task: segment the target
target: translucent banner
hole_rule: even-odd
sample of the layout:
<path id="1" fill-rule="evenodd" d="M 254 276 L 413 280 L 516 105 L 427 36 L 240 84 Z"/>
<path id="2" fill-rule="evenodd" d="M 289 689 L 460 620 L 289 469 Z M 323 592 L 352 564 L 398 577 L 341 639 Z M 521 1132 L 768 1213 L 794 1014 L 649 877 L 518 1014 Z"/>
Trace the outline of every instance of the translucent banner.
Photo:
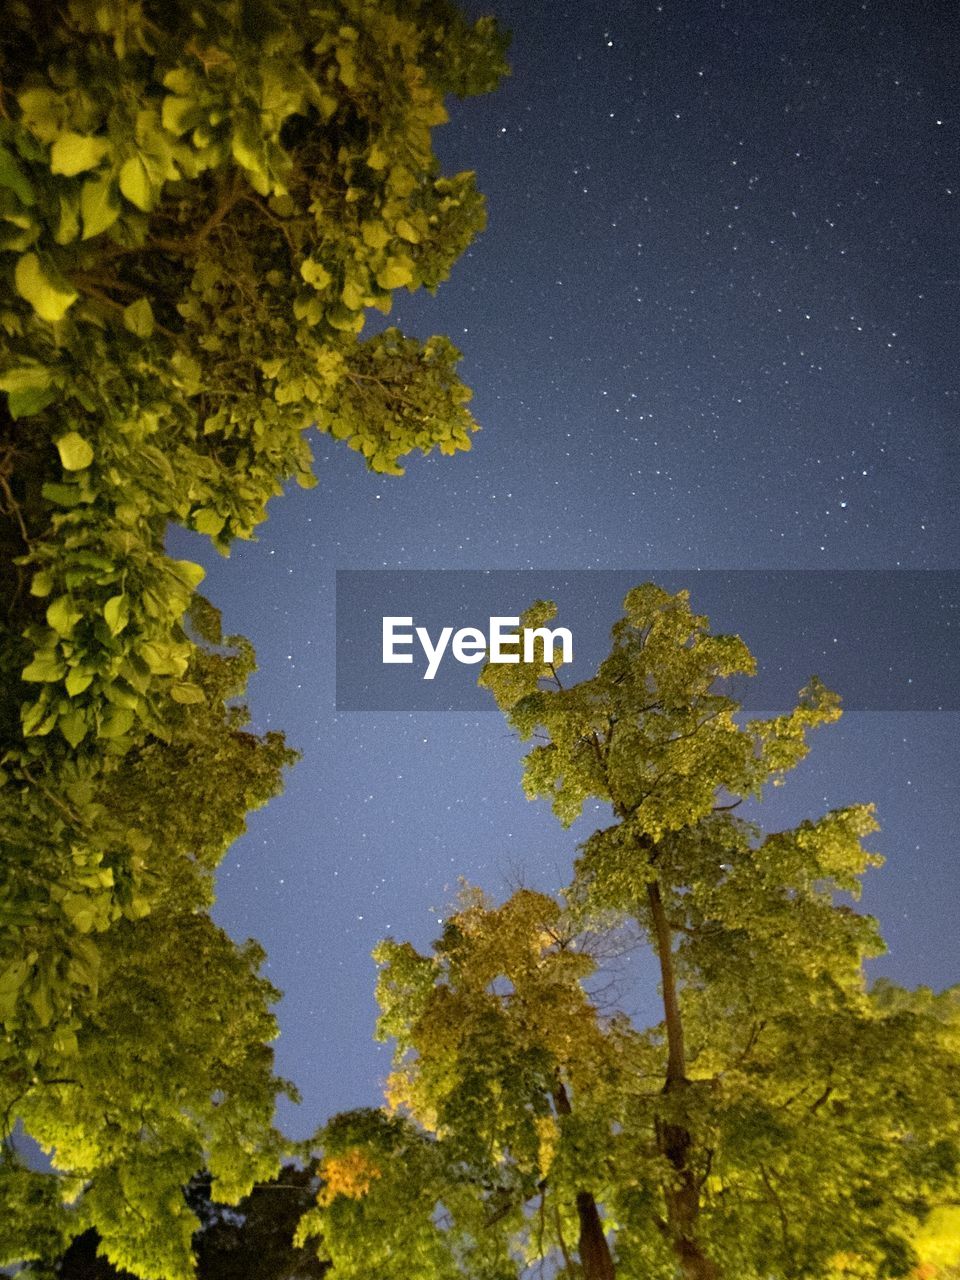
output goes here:
<path id="1" fill-rule="evenodd" d="M 549 626 L 554 652 L 570 647 L 564 682 L 589 677 L 609 650 L 609 633 L 629 588 L 650 580 L 671 592 L 687 589 L 694 611 L 708 616 L 713 632 L 740 634 L 758 660 L 758 675 L 729 682 L 728 691 L 750 711 L 774 712 L 792 707 L 798 690 L 815 674 L 841 695 L 844 709 L 888 711 L 960 710 L 960 571 L 864 570 L 645 570 L 554 571 L 340 570 L 336 576 L 336 703 L 339 711 L 495 711 L 492 696 L 476 684 L 486 651 L 493 647 L 502 660 L 523 659 L 525 639 L 517 627 L 521 614 L 537 600 L 555 601 L 559 611 Z M 543 637 L 531 637 L 538 658 Z"/>

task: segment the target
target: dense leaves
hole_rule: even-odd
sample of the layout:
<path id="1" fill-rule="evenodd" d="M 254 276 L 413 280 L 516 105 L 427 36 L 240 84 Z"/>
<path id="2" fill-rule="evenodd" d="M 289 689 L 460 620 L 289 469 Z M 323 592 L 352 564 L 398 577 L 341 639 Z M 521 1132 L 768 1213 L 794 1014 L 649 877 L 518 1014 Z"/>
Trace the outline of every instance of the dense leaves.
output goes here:
<path id="1" fill-rule="evenodd" d="M 206 1165 L 226 1199 L 276 1167 L 269 1054 L 271 989 L 257 975 L 258 953 L 232 945 L 206 919 L 213 868 L 251 810 L 277 792 L 289 754 L 277 734 L 250 734 L 236 704 L 253 661 L 242 640 L 224 649 L 213 614 L 195 596 L 203 570 L 165 553 L 170 521 L 208 537 L 220 551 L 252 533 L 287 480 L 313 484 L 308 427 L 341 438 L 376 470 L 395 475 L 411 450 L 466 450 L 474 429 L 453 346 L 441 336 L 421 342 L 387 327 L 361 338 L 368 310 L 388 312 L 395 289 L 435 288 L 484 222 L 472 174 L 441 174 L 430 135 L 446 118 L 444 96 L 490 90 L 503 72 L 503 40 L 489 19 L 470 24 L 444 0 L 337 0 L 306 8 L 289 0 L 201 0 L 200 4 L 77 0 L 54 6 L 12 2 L 0 31 L 0 834 L 0 1110 L 6 1135 L 20 1122 L 54 1155 L 55 1182 L 21 1169 L 11 1152 L 4 1166 L 0 1255 L 13 1259 L 46 1251 L 52 1234 L 97 1225 L 110 1257 L 147 1275 L 180 1276 L 189 1268 L 189 1213 L 172 1207 L 180 1183 Z"/>
<path id="2" fill-rule="evenodd" d="M 96 1225 L 111 1259 L 144 1275 L 184 1275 L 194 1221 L 179 1191 L 199 1167 L 210 1167 L 223 1199 L 243 1194 L 254 1178 L 274 1172 L 280 1143 L 270 1124 L 277 1090 L 268 1043 L 277 1032 L 268 1006 L 278 995 L 257 973 L 263 954 L 253 943 L 239 948 L 208 917 L 213 871 L 226 845 L 244 829 L 245 815 L 278 791 L 281 770 L 293 757 L 278 735 L 255 736 L 246 729 L 244 709 L 233 703 L 253 665 L 249 647 L 238 641 L 232 651 L 217 643 L 216 614 L 199 599 L 191 612 L 210 640 L 195 647 L 190 672 L 203 701 L 181 707 L 165 741 L 150 738 L 115 759 L 109 771 L 75 758 L 63 813 L 56 804 L 46 843 L 12 805 L 6 820 L 8 882 L 17 886 L 9 902 L 8 933 L 21 938 L 24 949 L 4 970 L 5 1023 L 0 1086 L 6 1135 L 16 1120 L 53 1155 L 55 1174 L 29 1174 L 9 1147 L 0 1174 L 0 1193 L 11 1202 L 0 1216 L 0 1256 L 7 1260 L 50 1256 L 49 1243 Z M 76 831 L 96 834 L 97 854 L 86 862 Z M 62 840 L 71 854 L 64 866 Z"/>
<path id="3" fill-rule="evenodd" d="M 570 821 L 589 797 L 609 804 L 614 821 L 585 840 L 563 901 L 522 889 L 499 908 L 468 892 L 429 955 L 390 940 L 379 947 L 381 1032 L 397 1045 L 386 1113 L 333 1122 L 320 1136 L 333 1177 L 307 1223 L 337 1275 L 360 1276 L 365 1256 L 404 1256 L 421 1277 L 519 1276 L 542 1265 L 590 1280 L 699 1280 L 905 1276 L 925 1256 L 955 1261 L 949 1206 L 960 1194 L 960 987 L 938 995 L 865 982 L 864 962 L 883 949 L 875 921 L 852 908 L 864 872 L 880 860 L 862 847 L 876 826 L 869 806 L 853 806 L 772 834 L 735 812 L 740 799 L 777 780 L 805 754 L 807 730 L 839 715 L 838 701 L 815 683 L 789 715 L 744 724 L 721 681 L 753 664 L 739 638 L 714 636 L 686 600 L 647 585 L 630 593 L 608 657 L 593 678 L 564 689 L 554 667 L 488 666 L 483 676 L 521 734 L 539 739 L 526 760 L 526 786 Z M 643 1029 L 609 1004 L 610 955 L 645 944 L 659 973 L 663 1021 Z M 524 621 L 540 625 L 553 608 L 537 604 Z"/>
<path id="4" fill-rule="evenodd" d="M 320 1280 L 326 1270 L 313 1251 L 295 1247 L 292 1242 L 298 1220 L 315 1199 L 317 1180 L 313 1169 L 285 1165 L 275 1179 L 258 1184 L 234 1206 L 226 1206 L 212 1199 L 210 1175 L 195 1177 L 185 1191 L 185 1200 L 200 1222 L 192 1243 L 197 1265 L 197 1280 Z M 67 1250 L 50 1264 L 32 1264 L 24 1273 L 39 1280 L 134 1280 L 133 1273 L 117 1269 L 101 1251 L 102 1240 L 92 1228 L 73 1240 Z"/>

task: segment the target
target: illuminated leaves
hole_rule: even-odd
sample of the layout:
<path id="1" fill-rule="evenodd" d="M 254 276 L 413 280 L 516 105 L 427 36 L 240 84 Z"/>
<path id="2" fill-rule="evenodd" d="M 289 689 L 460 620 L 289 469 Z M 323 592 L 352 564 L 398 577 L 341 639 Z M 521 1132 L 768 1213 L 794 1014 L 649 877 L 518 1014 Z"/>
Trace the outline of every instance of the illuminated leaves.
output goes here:
<path id="1" fill-rule="evenodd" d="M 153 332 L 155 323 L 151 304 L 147 298 L 141 298 L 130 304 L 124 310 L 123 315 L 125 327 L 140 338 L 149 338 Z"/>
<path id="2" fill-rule="evenodd" d="M 110 150 L 110 143 L 106 138 L 86 136 L 69 130 L 58 135 L 51 146 L 50 157 L 50 173 L 57 175 L 72 176 L 97 167 Z"/>
<path id="3" fill-rule="evenodd" d="M 571 688 L 540 687 L 547 670 L 488 664 L 480 678 L 524 739 L 543 729 L 549 745 L 534 747 L 526 758 L 524 786 L 530 796 L 547 795 L 564 824 L 574 821 L 589 795 L 609 803 L 636 833 L 658 841 L 665 832 L 686 828 L 712 811 L 719 788 L 733 797 L 757 795 L 761 787 L 797 764 L 806 752 L 805 736 L 809 729 L 838 717 L 837 699 L 814 681 L 792 714 L 741 728 L 733 718 L 738 704 L 721 689 L 724 678 L 754 672 L 753 658 L 739 637 L 711 635 L 705 618 L 692 614 L 686 592 L 673 596 L 650 583 L 630 591 L 624 603 L 624 617 L 613 627 L 611 652 L 594 677 Z M 555 614 L 554 606 L 541 604 L 525 614 L 523 625 L 541 625 Z"/>
<path id="4" fill-rule="evenodd" d="M 0 817 L 11 836 L 0 908 L 5 938 L 20 958 L 0 965 L 0 1007 L 9 1082 L 28 1069 L 36 1083 L 26 1091 L 10 1082 L 3 1097 L 31 1133 L 54 1150 L 61 1170 L 83 1169 L 75 1207 L 62 1205 L 46 1226 L 71 1233 L 96 1223 L 111 1259 L 150 1277 L 187 1277 L 194 1219 L 183 1208 L 180 1187 L 202 1165 L 215 1171 L 222 1200 L 242 1194 L 254 1179 L 272 1174 L 278 1148 L 270 1123 L 277 1088 L 267 1044 L 276 1030 L 267 1006 L 276 993 L 255 973 L 263 955 L 254 946 L 239 947 L 214 927 L 203 909 L 211 900 L 211 873 L 227 845 L 243 831 L 246 813 L 278 791 L 281 768 L 293 759 L 278 734 L 259 739 L 243 729 L 243 713 L 233 702 L 253 664 L 248 645 L 225 650 L 214 609 L 195 605 L 192 625 L 217 651 L 194 650 L 188 681 L 178 682 L 184 708 L 170 738 L 120 755 L 99 772 L 77 759 L 22 799 L 0 789 Z M 114 704 L 96 724 L 80 706 L 58 720 L 61 732 L 127 733 L 133 711 Z M 0 1224 L 0 1257 L 18 1259 L 25 1234 L 13 1218 Z M 103 623 L 119 628 L 124 619 L 124 596 L 108 599 Z M 17 1182 L 17 1167 L 0 1170 L 0 1201 Z M 56 622 L 70 625 L 69 604 L 50 604 Z M 96 848 L 82 839 L 86 829 L 96 830 Z M 181 565 L 186 580 L 196 580 L 195 567 Z M 62 1078 L 76 1083 L 47 1087 L 41 1082 Z M 70 842 L 65 860 L 60 847 L 65 833 Z M 24 939 L 44 938 L 27 951 Z"/>
<path id="5" fill-rule="evenodd" d="M 60 321 L 78 297 L 77 292 L 49 262 L 45 262 L 33 251 L 20 257 L 17 261 L 14 276 L 15 287 L 18 294 L 29 303 L 40 318 L 50 322 Z"/>
<path id="6" fill-rule="evenodd" d="M 253 664 L 243 641 L 226 645 L 196 593 L 203 569 L 166 555 L 170 523 L 201 532 L 225 555 L 236 538 L 250 538 L 289 479 L 314 484 L 308 432 L 315 427 L 345 440 L 373 470 L 396 475 L 410 451 L 463 451 L 475 429 L 451 344 L 388 333 L 361 339 L 368 309 L 389 310 L 393 289 L 437 285 L 483 224 L 483 204 L 470 174 L 442 177 L 431 144 L 446 92 L 485 92 L 503 73 L 503 40 L 490 21 L 470 24 L 446 3 L 397 9 L 357 2 L 310 8 L 279 0 L 252 39 L 250 6 L 207 9 L 84 3 L 36 16 L 23 4 L 6 13 L 8 44 L 21 52 L 5 69 L 0 144 L 0 248 L 8 284 L 0 341 L 0 390 L 5 395 L 3 537 L 8 548 L 10 613 L 0 659 L 0 818 L 5 846 L 0 879 L 0 1113 L 55 1150 L 63 1185 L 82 1196 L 75 1212 L 37 1193 L 19 1170 L 0 1169 L 0 1220 L 38 1211 L 36 1227 L 0 1228 L 3 1256 L 73 1226 L 97 1225 L 110 1258 L 139 1274 L 179 1278 L 187 1269 L 192 1219 L 179 1209 L 179 1187 L 204 1162 L 217 1174 L 219 1199 L 235 1196 L 272 1165 L 269 988 L 252 977 L 253 958 L 210 933 L 211 872 L 252 808 L 274 795 L 289 755 L 278 735 L 248 735 L 236 699 Z"/>
<path id="7" fill-rule="evenodd" d="M 12 418 L 17 419 L 39 412 L 51 402 L 55 395 L 50 370 L 40 364 L 32 363 L 13 368 L 0 376 L 0 390 L 7 392 L 9 412 Z"/>
<path id="8" fill-rule="evenodd" d="M 51 514 L 33 513 L 43 535 L 30 538 L 28 570 L 52 574 L 51 591 L 70 594 L 83 616 L 70 635 L 74 648 L 19 669 L 93 673 L 71 679 L 69 699 L 23 700 L 20 720 L 28 738 L 44 736 L 62 719 L 67 740 L 94 751 L 100 725 L 124 740 L 135 724 L 156 732 L 174 698 L 163 678 L 180 675 L 188 648 L 177 631 L 184 601 L 172 590 L 159 532 L 170 519 L 208 535 L 224 553 L 236 537 L 249 538 L 289 476 L 311 487 L 310 425 L 346 441 L 374 471 L 397 476 L 410 450 L 451 454 L 469 448 L 475 425 L 455 369 L 460 354 L 442 338 L 421 343 L 392 331 L 361 341 L 367 309 L 389 310 L 392 290 L 437 285 L 484 222 L 472 174 L 442 177 L 432 150 L 431 129 L 446 118 L 441 99 L 452 83 L 465 92 L 489 88 L 501 72 L 503 41 L 489 22 L 469 27 L 452 8 L 434 16 L 427 31 L 412 17 L 360 6 L 349 24 L 327 11 L 289 13 L 262 49 L 227 22 L 213 41 L 194 13 L 170 18 L 180 26 L 160 46 L 137 14 L 97 13 L 45 32 L 50 46 L 9 90 L 16 104 L 0 152 L 0 191 L 17 298 L 0 353 L 0 383 L 14 418 L 37 418 L 38 440 L 49 431 L 73 483 L 49 472 L 39 478 Z M 128 597 L 128 624 L 109 630 L 107 656 L 99 652 L 104 603 L 118 592 Z M 113 570 L 77 562 L 61 570 L 65 541 L 81 551 L 105 549 Z M 68 83 L 50 70 L 66 47 L 79 70 Z M 50 637 L 35 626 L 23 634 L 35 655 L 51 653 Z M 113 690 L 135 717 L 130 727 L 108 706 Z M 124 61 L 131 47 L 140 49 L 141 62 Z"/>
<path id="9" fill-rule="evenodd" d="M 94 455 L 93 449 L 89 442 L 76 431 L 72 431 L 56 439 L 56 445 L 64 470 L 73 471 L 81 470 L 89 466 L 93 459 Z"/>
<path id="10" fill-rule="evenodd" d="M 594 677 L 562 689 L 547 668 L 487 666 L 482 678 L 522 737 L 540 739 L 526 757 L 524 783 L 529 795 L 549 797 L 560 821 L 571 822 L 591 797 L 611 806 L 613 822 L 584 840 L 567 897 L 574 919 L 601 932 L 617 921 L 646 940 L 677 1003 L 666 1022 L 620 1044 L 626 1060 L 643 1064 L 641 1076 L 625 1074 L 602 1114 L 581 1118 L 605 1169 L 604 1204 L 616 1231 L 617 1264 L 628 1273 L 668 1277 L 691 1249 L 744 1277 L 906 1274 L 913 1260 L 910 1243 L 928 1206 L 955 1195 L 960 1157 L 957 992 L 908 994 L 881 983 L 868 995 L 864 962 L 884 950 L 876 922 L 851 908 L 865 870 L 880 863 L 862 844 L 877 828 L 871 805 L 851 806 L 770 835 L 734 811 L 742 799 L 756 796 L 804 758 L 809 729 L 838 719 L 840 700 L 813 679 L 792 713 L 743 725 L 722 681 L 753 670 L 753 658 L 738 637 L 714 636 L 683 593 L 672 596 L 649 584 L 629 592 L 607 656 Z M 414 1109 L 438 1047 L 407 1067 L 406 1102 Z M 682 1077 L 666 1076 L 667 1038 L 683 1035 Z M 535 1031 L 542 1049 L 552 1049 L 556 1017 Z M 553 606 L 539 603 L 524 616 L 527 625 L 553 616 Z M 589 1092 L 573 1091 L 574 1116 Z M 672 1259 L 662 1247 L 676 1233 Z"/>
<path id="11" fill-rule="evenodd" d="M 374 1180 L 382 1176 L 382 1169 L 360 1149 L 355 1148 L 325 1158 L 320 1165 L 321 1188 L 317 1198 L 322 1208 L 330 1205 L 338 1195 L 357 1200 L 362 1199 L 368 1192 Z"/>

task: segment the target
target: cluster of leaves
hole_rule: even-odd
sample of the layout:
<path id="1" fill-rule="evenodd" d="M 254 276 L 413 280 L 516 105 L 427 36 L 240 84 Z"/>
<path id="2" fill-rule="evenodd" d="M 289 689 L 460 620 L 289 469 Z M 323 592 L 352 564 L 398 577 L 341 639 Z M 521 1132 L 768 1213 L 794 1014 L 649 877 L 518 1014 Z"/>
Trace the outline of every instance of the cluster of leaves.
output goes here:
<path id="1" fill-rule="evenodd" d="M 7 403 L 0 461 L 8 518 L 22 537 L 22 584 L 37 601 L 9 676 L 22 678 L 22 759 L 45 749 L 29 740 L 54 733 L 72 747 L 161 733 L 171 699 L 188 705 L 201 695 L 184 677 L 190 650 L 178 624 L 202 571 L 163 555 L 163 534 L 170 519 L 209 536 L 224 551 L 234 537 L 249 537 L 286 478 L 313 484 L 305 429 L 312 424 L 345 440 L 376 469 L 399 474 L 398 458 L 413 449 L 464 450 L 475 426 L 465 406 L 470 394 L 454 375 L 458 352 L 442 337 L 420 343 L 391 329 L 360 341 L 367 308 L 388 310 L 394 289 L 435 288 L 484 221 L 472 174 L 443 177 L 431 149 L 431 128 L 446 119 L 443 94 L 490 89 L 502 70 L 502 41 L 488 19 L 470 27 L 445 3 L 342 1 L 307 11 L 282 1 L 173 6 L 75 0 L 40 17 L 26 4 L 12 4 L 2 37 L 4 110 L 0 118 L 0 247 L 9 284 L 0 313 L 0 383 Z"/>
<path id="2" fill-rule="evenodd" d="M 313 1168 L 285 1164 L 275 1179 L 256 1184 L 236 1205 L 224 1205 L 213 1198 L 210 1174 L 197 1175 L 184 1190 L 184 1201 L 199 1222 L 192 1241 L 198 1280 L 321 1280 L 326 1268 L 313 1251 L 293 1246 L 293 1237 L 298 1221 L 314 1200 L 318 1181 Z M 134 1273 L 116 1267 L 102 1252 L 102 1238 L 93 1227 L 75 1238 L 58 1258 L 28 1265 L 21 1274 L 34 1280 L 136 1280 Z"/>
<path id="3" fill-rule="evenodd" d="M 233 650 L 220 645 L 215 611 L 198 598 L 190 611 L 208 642 L 195 647 L 189 672 L 204 701 L 181 707 L 165 738 L 148 738 L 102 768 L 85 756 L 62 762 L 65 800 L 51 794 L 46 831 L 35 829 L 13 786 L 0 793 L 5 852 L 4 938 L 20 948 L 2 972 L 4 1035 L 0 1045 L 0 1106 L 7 1137 L 16 1121 L 53 1157 L 53 1173 L 29 1172 L 9 1142 L 0 1169 L 0 1259 L 50 1258 L 50 1244 L 96 1226 L 111 1259 L 141 1274 L 169 1277 L 189 1274 L 194 1219 L 183 1203 L 181 1188 L 200 1167 L 210 1167 L 226 1200 L 275 1171 L 281 1142 L 271 1126 L 276 1093 L 287 1086 L 273 1077 L 270 1043 L 277 1031 L 269 1006 L 279 995 L 258 973 L 264 955 L 254 943 L 238 946 L 213 924 L 205 909 L 212 900 L 212 874 L 226 846 L 244 830 L 246 814 L 279 791 L 282 770 L 294 757 L 278 734 L 250 734 L 237 698 L 254 663 L 248 646 L 239 640 Z"/>
<path id="4" fill-rule="evenodd" d="M 486 92 L 502 75 L 504 40 L 489 19 L 470 24 L 445 0 L 332 0 L 306 8 L 289 0 L 69 0 L 55 7 L 11 0 L 0 33 L 0 552 L 0 1113 L 7 1136 L 18 1123 L 53 1155 L 55 1175 L 30 1173 L 9 1150 L 2 1169 L 1 1257 L 49 1256 L 49 1241 L 95 1225 L 114 1261 L 167 1279 L 190 1271 L 190 1218 L 177 1189 L 198 1167 L 210 1168 L 225 1199 L 277 1167 L 269 1041 L 275 1031 L 257 949 L 230 944 L 208 919 L 213 869 L 251 810 L 276 793 L 291 755 L 277 734 L 250 734 L 237 701 L 253 664 L 248 645 L 234 638 L 225 648 L 214 613 L 195 595 L 203 571 L 164 550 L 170 521 L 207 536 L 225 554 L 234 538 L 249 538 L 288 479 L 312 486 L 309 426 L 341 438 L 375 470 L 398 475 L 404 454 L 467 449 L 474 429 L 454 347 L 442 337 L 420 342 L 391 328 L 360 337 L 368 308 L 387 312 L 395 289 L 435 288 L 484 222 L 472 173 L 443 176 L 431 147 L 432 129 L 446 119 L 444 95 Z"/>
<path id="5" fill-rule="evenodd" d="M 563 819 L 571 822 L 589 796 L 610 805 L 615 822 L 586 839 L 562 902 L 523 889 L 498 908 L 470 891 L 429 954 L 390 940 L 378 948 L 381 1034 L 397 1047 L 386 1112 L 331 1124 L 319 1137 L 338 1172 L 303 1228 L 318 1236 L 333 1276 L 360 1276 L 365 1256 L 415 1256 L 418 1276 L 517 1276 L 538 1265 L 591 1280 L 770 1278 L 908 1275 L 937 1216 L 960 1193 L 960 987 L 938 995 L 865 982 L 864 963 L 883 949 L 875 921 L 852 908 L 863 873 L 880 860 L 862 845 L 876 825 L 870 807 L 856 805 L 772 834 L 738 815 L 735 807 L 802 759 L 808 729 L 838 716 L 837 699 L 814 684 L 790 715 L 740 724 L 737 705 L 716 683 L 753 665 L 739 638 L 714 636 L 686 600 L 647 585 L 628 594 L 609 656 L 593 678 L 564 689 L 554 666 L 489 665 L 482 676 L 521 733 L 539 738 L 525 762 L 528 792 L 548 796 Z M 617 938 L 647 945 L 659 972 L 664 1020 L 645 1029 L 601 1003 L 604 958 Z M 554 612 L 542 603 L 525 614 L 524 625 L 542 625 Z M 409 1175 L 416 1190 L 397 1195 Z"/>

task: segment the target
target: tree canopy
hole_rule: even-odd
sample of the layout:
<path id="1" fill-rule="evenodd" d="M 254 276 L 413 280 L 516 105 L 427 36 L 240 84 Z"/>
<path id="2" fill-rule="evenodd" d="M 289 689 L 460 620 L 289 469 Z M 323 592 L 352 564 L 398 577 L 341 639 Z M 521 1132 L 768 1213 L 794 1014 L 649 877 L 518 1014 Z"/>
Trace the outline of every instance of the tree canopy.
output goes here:
<path id="1" fill-rule="evenodd" d="M 525 759 L 525 784 L 531 796 L 548 796 L 565 824 L 593 797 L 610 807 L 612 823 L 585 839 L 563 899 L 521 889 L 500 907 L 468 892 L 429 955 L 391 939 L 377 951 L 382 1036 L 395 1039 L 397 1065 L 385 1110 L 338 1117 L 320 1134 L 326 1187 L 301 1231 L 318 1237 L 333 1279 L 361 1276 L 372 1258 L 379 1277 L 517 1277 L 542 1264 L 590 1280 L 882 1277 L 909 1274 L 929 1215 L 960 1192 L 960 987 L 938 995 L 866 981 L 864 963 L 883 949 L 877 923 L 853 908 L 864 872 L 881 861 L 863 843 L 877 827 L 869 805 L 836 810 L 785 831 L 766 832 L 736 808 L 801 761 L 810 730 L 839 716 L 838 699 L 814 682 L 787 716 L 743 722 L 722 681 L 753 670 L 753 659 L 739 638 L 713 635 L 686 600 L 649 585 L 630 592 L 610 650 L 594 677 L 565 688 L 553 665 L 488 665 L 481 677 L 523 737 L 539 739 Z M 663 1019 L 644 1029 L 610 1005 L 601 980 L 612 943 L 645 945 L 658 975 Z M 522 620 L 532 627 L 553 617 L 553 607 L 539 603 Z"/>
<path id="2" fill-rule="evenodd" d="M 420 341 L 387 326 L 361 336 L 369 308 L 388 313 L 394 291 L 436 287 L 484 222 L 473 174 L 442 175 L 431 146 L 432 129 L 446 120 L 445 97 L 491 90 L 503 72 L 504 40 L 488 18 L 470 24 L 447 0 L 336 0 L 308 8 L 287 0 L 201 0 L 197 3 L 72 0 L 54 7 L 12 0 L 0 31 L 0 559 L 0 840 L 0 1109 L 7 1138 L 18 1123 L 53 1156 L 54 1174 L 24 1168 L 9 1140 L 0 1171 L 0 1259 L 29 1258 L 94 1225 L 115 1262 L 167 1280 L 189 1272 L 191 1220 L 178 1189 L 200 1167 L 210 1169 L 225 1200 L 277 1168 L 278 1141 L 269 1124 L 276 1090 L 267 1043 L 276 1031 L 256 946 L 237 947 L 208 919 L 213 869 L 251 810 L 275 794 L 291 755 L 279 735 L 250 733 L 238 704 L 253 658 L 242 639 L 223 643 L 214 611 L 195 595 L 203 570 L 165 552 L 170 522 L 200 533 L 226 554 L 233 539 L 250 537 L 287 480 L 313 485 L 308 428 L 341 438 L 375 470 L 395 475 L 411 450 L 463 451 L 475 429 L 454 346 L 442 336 Z"/>
<path id="3" fill-rule="evenodd" d="M 317 1182 L 314 1169 L 285 1164 L 275 1179 L 256 1184 L 236 1205 L 226 1206 L 212 1199 L 212 1180 L 208 1174 L 193 1178 L 185 1192 L 185 1202 L 200 1221 L 192 1241 L 197 1265 L 197 1280 L 320 1280 L 326 1269 L 313 1250 L 298 1248 L 292 1242 L 298 1219 L 315 1199 Z M 56 1261 L 31 1265 L 24 1273 L 39 1280 L 136 1280 L 132 1272 L 120 1271 L 99 1251 L 101 1239 L 92 1228 L 73 1240 L 67 1250 Z"/>

